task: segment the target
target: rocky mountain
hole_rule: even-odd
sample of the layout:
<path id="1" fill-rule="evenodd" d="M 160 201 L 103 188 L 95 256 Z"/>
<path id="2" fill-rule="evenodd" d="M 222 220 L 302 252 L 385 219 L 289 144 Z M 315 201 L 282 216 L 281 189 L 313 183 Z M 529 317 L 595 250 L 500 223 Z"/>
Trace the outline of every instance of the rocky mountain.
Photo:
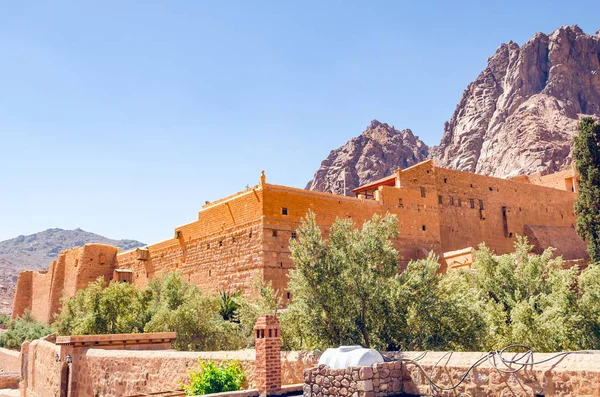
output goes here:
<path id="1" fill-rule="evenodd" d="M 521 47 L 512 41 L 501 45 L 488 60 L 487 68 L 465 90 L 450 121 L 445 124 L 443 136 L 439 147 L 432 150 L 432 154 L 439 166 L 500 177 L 508 177 L 540 171 L 555 172 L 571 162 L 572 138 L 576 133 L 578 120 L 582 115 L 600 115 L 600 30 L 595 36 L 584 33 L 577 25 L 561 27 L 550 34 L 538 33 Z"/>
<path id="2" fill-rule="evenodd" d="M 23 270 L 36 270 L 45 269 L 58 255 L 62 250 L 84 245 L 90 243 L 98 243 L 112 245 L 120 248 L 124 251 L 145 245 L 137 240 L 115 240 L 78 229 L 73 230 L 49 229 L 42 232 L 26 236 L 21 236 L 8 240 L 0 242 L 0 313 L 10 314 L 18 273 Z"/>
<path id="3" fill-rule="evenodd" d="M 586 114 L 600 118 L 600 30 L 594 35 L 585 34 L 577 25 L 561 27 L 550 34 L 538 33 L 522 46 L 512 41 L 501 45 L 488 60 L 487 67 L 465 90 L 449 122 L 445 124 L 440 146 L 429 148 L 408 130 L 398 131 L 374 120 L 363 134 L 329 154 L 306 188 L 326 192 L 343 193 L 343 169 L 346 175 L 346 195 L 355 187 L 388 175 L 398 167 L 403 168 L 422 160 L 428 155 L 433 158 L 438 166 L 500 177 L 509 177 L 537 172 L 556 172 L 572 161 L 572 137 L 577 133 L 577 121 Z"/>
<path id="4" fill-rule="evenodd" d="M 427 158 L 429 151 L 428 146 L 412 133 L 410 129 L 400 130 L 374 119 L 364 132 L 359 136 L 352 139 L 338 149 L 331 151 L 328 157 L 324 160 L 311 181 L 307 184 L 306 189 L 339 194 L 352 195 L 351 191 L 355 188 L 369 182 L 389 175 L 398 168 L 406 168 Z M 344 192 L 344 177 L 346 184 L 346 189 Z"/>

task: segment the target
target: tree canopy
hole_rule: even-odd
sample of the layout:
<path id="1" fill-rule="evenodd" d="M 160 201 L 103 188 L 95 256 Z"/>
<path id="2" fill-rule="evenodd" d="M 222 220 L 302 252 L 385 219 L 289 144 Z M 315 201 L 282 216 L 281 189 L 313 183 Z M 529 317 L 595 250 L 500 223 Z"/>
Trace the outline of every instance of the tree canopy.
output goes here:
<path id="1" fill-rule="evenodd" d="M 600 124 L 596 123 L 592 117 L 585 117 L 581 121 L 578 128 L 579 132 L 574 141 L 574 150 L 573 154 L 577 171 L 579 175 L 578 199 L 575 205 L 575 212 L 578 216 L 577 220 L 576 231 L 588 244 L 588 252 L 593 262 L 600 262 Z"/>
<path id="2" fill-rule="evenodd" d="M 358 229 L 348 220 L 337 220 L 332 226 L 326 240 L 322 235 L 313 213 L 309 213 L 299 227 L 296 240 L 290 241 L 291 256 L 296 266 L 290 273 L 290 288 L 294 299 L 281 317 L 284 343 L 288 348 L 320 349 L 342 345 L 355 344 L 382 349 L 423 350 L 490 350 L 516 343 L 526 344 L 538 351 L 554 351 L 576 349 L 597 349 L 600 344 L 600 270 L 593 266 L 580 273 L 577 267 L 566 269 L 561 258 L 555 258 L 551 248 L 539 255 L 530 253 L 532 248 L 522 236 L 517 239 L 514 253 L 497 256 L 483 244 L 477 249 L 472 269 L 451 271 L 446 275 L 440 274 L 437 259 L 432 253 L 428 258 L 411 262 L 405 270 L 398 274 L 397 254 L 390 240 L 397 235 L 397 221 L 394 215 L 375 216 Z"/>

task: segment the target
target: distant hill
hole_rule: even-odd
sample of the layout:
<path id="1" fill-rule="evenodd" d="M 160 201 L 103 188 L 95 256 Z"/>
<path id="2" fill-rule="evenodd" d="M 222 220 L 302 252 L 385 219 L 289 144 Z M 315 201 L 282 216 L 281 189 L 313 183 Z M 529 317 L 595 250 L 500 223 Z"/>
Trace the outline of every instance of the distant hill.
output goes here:
<path id="1" fill-rule="evenodd" d="M 22 235 L 12 239 L 0 242 L 0 313 L 10 314 L 12 307 L 12 301 L 19 271 L 27 270 L 37 270 L 46 269 L 51 262 L 56 259 L 62 250 L 82 246 L 89 243 L 97 243 L 110 245 L 118 247 L 125 251 L 146 245 L 136 240 L 115 240 L 79 229 L 69 230 L 55 228 L 26 236 Z"/>
<path id="2" fill-rule="evenodd" d="M 97 243 L 110 245 L 118 247 L 124 251 L 133 249 L 145 245 L 145 244 L 135 240 L 115 240 L 79 229 L 71 230 L 66 230 L 55 228 L 41 232 L 26 236 L 22 235 L 12 239 L 0 242 L 0 267 L 9 267 L 19 270 L 32 269 L 30 270 L 44 269 L 54 260 L 62 250 L 80 246 L 90 243 Z"/>

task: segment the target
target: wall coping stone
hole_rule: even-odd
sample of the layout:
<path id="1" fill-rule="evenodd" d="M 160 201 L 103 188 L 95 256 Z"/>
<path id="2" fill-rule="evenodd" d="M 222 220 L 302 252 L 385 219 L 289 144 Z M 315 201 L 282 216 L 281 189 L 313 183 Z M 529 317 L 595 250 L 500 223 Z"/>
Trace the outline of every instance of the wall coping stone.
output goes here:
<path id="1" fill-rule="evenodd" d="M 96 335 L 85 335 L 63 336 L 57 336 L 55 344 L 60 345 L 68 345 L 76 347 L 83 347 L 103 345 L 126 344 L 147 344 L 170 343 L 176 339 L 176 332 L 161 332 L 159 333 L 120 334 Z"/>

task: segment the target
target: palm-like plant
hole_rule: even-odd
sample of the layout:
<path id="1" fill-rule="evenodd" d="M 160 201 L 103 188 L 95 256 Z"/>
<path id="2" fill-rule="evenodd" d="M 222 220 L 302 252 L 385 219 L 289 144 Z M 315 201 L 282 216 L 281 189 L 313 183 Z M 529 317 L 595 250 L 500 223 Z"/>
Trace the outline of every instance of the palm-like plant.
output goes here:
<path id="1" fill-rule="evenodd" d="M 221 291 L 219 292 L 221 300 L 220 303 L 220 308 L 219 312 L 224 320 L 232 322 L 239 323 L 238 312 L 240 305 L 238 300 L 241 295 L 242 291 L 238 291 L 234 293 L 230 293 L 226 291 Z"/>

